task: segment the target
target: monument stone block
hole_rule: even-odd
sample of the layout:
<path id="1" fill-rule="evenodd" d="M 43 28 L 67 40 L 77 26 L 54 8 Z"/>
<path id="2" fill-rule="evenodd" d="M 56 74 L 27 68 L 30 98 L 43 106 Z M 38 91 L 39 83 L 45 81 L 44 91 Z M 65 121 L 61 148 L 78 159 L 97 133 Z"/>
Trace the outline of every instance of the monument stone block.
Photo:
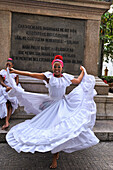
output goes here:
<path id="1" fill-rule="evenodd" d="M 7 59 L 9 56 L 10 51 L 10 47 L 11 41 L 10 43 L 11 31 L 11 12 L 7 11 L 0 11 L 0 69 L 4 68 L 5 67 L 5 63 Z"/>
<path id="2" fill-rule="evenodd" d="M 11 51 L 11 55 L 14 60 L 15 68 L 22 70 L 36 71 L 39 72 L 50 70 L 51 70 L 51 64 L 50 64 L 54 57 L 54 56 L 59 54 L 63 56 L 64 62 L 64 69 L 70 73 L 75 74 L 79 74 L 80 70 L 80 65 L 84 64 L 83 63 L 84 51 L 85 29 L 85 20 L 72 19 L 66 18 L 62 18 L 46 16 L 23 14 L 17 13 L 13 13 L 12 16 L 12 28 Z"/>
<path id="3" fill-rule="evenodd" d="M 1 60 L 0 65 L 0 69 L 3 68 L 8 57 L 13 57 L 15 64 L 15 68 L 25 70 L 40 72 L 44 71 L 51 70 L 51 66 L 50 63 L 56 54 L 61 54 L 64 58 L 64 71 L 75 75 L 79 74 L 79 66 L 83 64 L 89 74 L 93 74 L 94 76 L 98 76 L 98 56 L 99 30 L 101 15 L 109 9 L 111 2 L 101 2 L 98 0 L 86 0 L 88 1 L 80 0 L 68 0 L 64 1 L 58 0 L 28 0 L 30 1 L 22 0 L 2 0 L 0 3 L 0 41 L 1 45 L 0 56 Z M 108 94 L 108 89 L 107 85 L 103 85 L 96 81 L 96 89 L 99 94 Z"/>

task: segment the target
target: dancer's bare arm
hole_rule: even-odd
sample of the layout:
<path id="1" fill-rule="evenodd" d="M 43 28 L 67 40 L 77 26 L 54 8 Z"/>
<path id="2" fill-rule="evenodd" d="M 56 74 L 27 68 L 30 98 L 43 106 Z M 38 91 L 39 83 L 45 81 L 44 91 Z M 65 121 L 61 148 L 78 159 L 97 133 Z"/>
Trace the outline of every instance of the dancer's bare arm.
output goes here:
<path id="1" fill-rule="evenodd" d="M 2 76 L 0 74 L 0 84 L 4 87 L 6 88 L 6 92 L 7 92 L 12 88 L 8 86 L 4 83 L 4 80 Z"/>
<path id="2" fill-rule="evenodd" d="M 80 66 L 81 73 L 78 78 L 75 78 L 71 80 L 72 84 L 77 84 L 77 85 L 81 82 L 84 75 L 84 70 L 82 66 Z"/>
<path id="3" fill-rule="evenodd" d="M 48 80 L 44 74 L 42 73 L 33 73 L 25 71 L 22 71 L 16 70 L 12 68 L 10 69 L 10 73 L 15 73 L 20 75 L 27 76 L 39 79 L 44 80 L 48 81 L 46 80 Z"/>
<path id="4" fill-rule="evenodd" d="M 8 87 L 4 82 L 3 78 L 0 74 L 0 83 L 2 86 L 7 88 Z"/>

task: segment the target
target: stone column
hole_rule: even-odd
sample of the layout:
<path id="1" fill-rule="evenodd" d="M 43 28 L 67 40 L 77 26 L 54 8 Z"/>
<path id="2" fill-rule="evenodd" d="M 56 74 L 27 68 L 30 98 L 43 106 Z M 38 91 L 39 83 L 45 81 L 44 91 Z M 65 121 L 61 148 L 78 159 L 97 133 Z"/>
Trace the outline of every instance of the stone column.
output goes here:
<path id="1" fill-rule="evenodd" d="M 99 35 L 100 25 L 100 21 L 94 20 L 87 20 L 86 23 L 86 28 L 85 43 L 84 59 L 84 65 L 86 69 L 87 67 L 87 72 L 90 74 L 92 74 L 96 76 L 98 75 L 98 67 L 97 62 L 98 62 L 97 58 L 98 60 L 99 40 Z"/>
<path id="2" fill-rule="evenodd" d="M 5 63 L 7 59 L 10 55 L 10 51 L 11 35 L 11 12 L 7 11 L 0 11 L 0 60 L 1 58 L 0 63 L 0 71 L 3 67 L 4 69 Z"/>
<path id="3" fill-rule="evenodd" d="M 101 95 L 106 95 L 108 94 L 109 86 L 103 82 L 100 78 L 97 77 L 98 73 L 98 63 L 99 47 L 99 35 L 100 25 L 100 21 L 94 20 L 87 20 L 86 23 L 86 28 L 85 39 L 85 43 L 84 60 L 84 65 L 86 69 L 87 67 L 87 72 L 90 74 L 94 75 L 96 79 L 96 84 L 95 88 L 98 94 Z"/>

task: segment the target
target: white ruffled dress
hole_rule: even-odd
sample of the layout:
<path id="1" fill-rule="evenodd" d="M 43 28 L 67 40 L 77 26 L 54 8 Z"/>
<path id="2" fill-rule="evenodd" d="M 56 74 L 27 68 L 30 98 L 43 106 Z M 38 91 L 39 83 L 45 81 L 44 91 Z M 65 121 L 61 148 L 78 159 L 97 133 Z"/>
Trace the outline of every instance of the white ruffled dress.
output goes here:
<path id="1" fill-rule="evenodd" d="M 96 94 L 94 87 L 95 83 L 95 79 L 92 75 L 87 75 L 87 74 L 84 68 L 85 73 L 82 82 L 67 95 L 65 95 L 66 87 L 70 85 L 72 80 L 74 76 L 64 73 L 62 77 L 58 78 L 54 77 L 51 72 L 45 72 L 44 74 L 49 80 L 49 84 L 46 83 L 46 87 L 48 88 L 49 92 L 49 97 L 48 95 L 25 92 L 18 88 L 11 81 L 13 88 L 9 93 L 10 96 L 16 95 L 20 103 L 20 105 L 24 105 L 24 107 L 27 113 L 31 112 L 37 114 L 35 117 L 30 120 L 26 120 L 26 121 L 15 126 L 7 133 L 6 138 L 8 144 L 18 152 L 29 152 L 33 153 L 36 151 L 40 152 L 44 152 L 51 151 L 52 153 L 56 153 L 62 151 L 69 153 L 96 145 L 99 141 L 97 137 L 93 133 L 92 129 L 95 123 L 96 113 L 96 106 L 93 98 Z"/>
<path id="2" fill-rule="evenodd" d="M 11 102 L 12 108 L 12 115 L 14 112 L 16 108 L 17 110 L 18 105 L 18 101 L 16 97 L 9 97 L 8 92 L 6 92 L 6 87 L 3 87 L 0 83 L 0 117 L 1 119 L 7 116 L 7 111 L 6 102 L 9 100 Z M 3 68 L 0 72 L 0 75 L 4 78 L 4 82 L 7 86 L 11 87 L 10 83 L 8 81 L 7 75 L 7 71 L 4 69 Z M 16 79 L 14 78 L 18 75 L 16 74 L 12 73 L 14 74 L 10 74 L 10 76 L 12 79 Z"/>

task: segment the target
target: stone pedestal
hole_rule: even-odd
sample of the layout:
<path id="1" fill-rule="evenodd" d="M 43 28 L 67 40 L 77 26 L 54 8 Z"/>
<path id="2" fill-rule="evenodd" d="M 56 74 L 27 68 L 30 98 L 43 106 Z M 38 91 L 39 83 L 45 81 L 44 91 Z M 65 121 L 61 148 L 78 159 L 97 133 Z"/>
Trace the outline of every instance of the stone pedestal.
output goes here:
<path id="1" fill-rule="evenodd" d="M 48 93 L 48 91 L 44 84 L 42 80 L 38 80 L 33 78 L 31 78 L 24 76 L 20 76 L 19 79 L 19 81 L 24 89 L 27 91 L 33 92 L 44 93 Z M 97 77 L 95 77 L 96 82 L 95 89 L 96 90 L 98 95 L 108 95 L 109 85 L 105 84 L 102 80 Z M 68 87 L 66 91 L 67 94 L 73 90 L 73 88 L 77 87 L 74 85 L 72 85 Z"/>
<path id="2" fill-rule="evenodd" d="M 102 120 L 113 120 L 113 94 L 108 93 L 110 94 L 108 95 L 97 95 L 95 98 L 95 100 L 97 108 L 97 119 Z"/>
<path id="3" fill-rule="evenodd" d="M 11 38 L 11 12 L 7 11 L 4 11 L 0 10 L 0 69 L 4 68 L 5 67 L 5 63 L 7 60 L 7 59 L 10 55 Z"/>
<path id="4" fill-rule="evenodd" d="M 96 83 L 95 88 L 97 92 L 98 95 L 108 95 L 109 87 L 109 85 L 103 82 L 103 80 L 96 76 L 95 79 L 96 79 Z"/>
<path id="5" fill-rule="evenodd" d="M 98 76 L 98 58 L 99 52 L 98 54 L 99 42 L 99 29 L 101 17 L 102 14 L 108 10 L 111 4 L 110 2 L 97 1 L 87 0 L 88 1 L 80 0 L 82 1 L 77 0 L 71 1 L 73 0 L 65 0 L 67 1 L 61 0 L 33 0 L 27 0 L 29 1 L 23 0 L 2 0 L 0 3 L 0 47 L 1 45 L 0 56 L 1 61 L 0 64 L 0 69 L 4 68 L 5 63 L 8 57 L 10 57 L 11 51 L 13 48 L 12 43 L 13 45 L 12 34 L 13 30 L 12 25 L 14 21 L 13 18 L 13 14 L 22 14 L 33 15 L 33 18 L 35 15 L 40 16 L 46 16 L 59 18 L 75 20 L 84 21 L 85 29 L 84 39 L 84 43 L 82 47 L 84 52 L 82 62 L 88 73 L 94 75 L 94 76 Z M 96 85 L 98 89 L 98 94 L 107 94 L 108 85 L 98 82 Z M 78 63 L 73 67 L 76 71 L 76 68 L 81 64 L 77 61 Z M 24 54 L 21 62 L 28 62 L 26 59 L 24 60 L 25 57 Z M 66 68 L 66 72 L 69 72 L 73 74 L 77 74 L 72 72 L 68 71 L 69 66 L 67 67 Z M 17 44 L 21 46 L 22 46 L 21 41 Z M 34 63 L 29 62 L 29 66 L 30 65 Z M 46 65 L 45 61 L 42 65 Z M 74 59 L 73 66 L 75 61 Z M 71 65 L 70 63 L 70 67 L 71 69 Z M 19 65 L 19 60 L 18 63 Z"/>
<path id="6" fill-rule="evenodd" d="M 13 42 L 12 35 L 13 28 L 12 23 L 14 22 L 13 18 L 14 14 L 25 14 L 35 16 L 35 15 L 40 16 L 53 17 L 65 19 L 78 20 L 81 22 L 84 21 L 85 25 L 84 43 L 82 47 L 84 52 L 83 57 L 82 63 L 86 69 L 88 73 L 94 75 L 96 79 L 96 84 L 95 88 L 98 94 L 95 98 L 95 100 L 97 107 L 97 119 L 98 127 L 96 123 L 96 129 L 95 131 L 100 140 L 113 140 L 113 133 L 111 128 L 106 130 L 106 125 L 113 126 L 107 119 L 113 119 L 113 96 L 107 95 L 109 87 L 102 80 L 98 78 L 98 60 L 99 54 L 98 50 L 99 46 L 99 30 L 101 15 L 108 10 L 111 4 L 110 2 L 106 2 L 93 0 L 14 0 L 1 0 L 0 3 L 0 70 L 4 68 L 7 58 L 10 57 L 11 51 L 13 47 L 11 42 Z M 20 82 L 25 90 L 34 92 L 47 93 L 47 89 L 45 87 L 43 82 L 39 80 L 35 79 L 31 79 L 26 77 L 20 77 Z M 31 118 L 34 116 L 32 113 L 28 115 L 26 113 L 23 109 L 23 107 L 19 107 L 12 116 L 13 122 L 10 126 L 13 126 L 18 123 L 23 121 L 23 119 Z M 6 131 L 2 131 L 0 134 L 0 141 L 5 142 L 5 137 Z M 68 94 L 75 86 L 73 85 L 66 89 Z M 18 43 L 16 44 L 22 46 L 22 44 Z M 65 72 L 68 72 L 67 67 Z M 68 68 L 72 66 L 70 65 Z M 76 63 L 75 66 L 76 69 Z M 104 120 L 104 125 L 103 123 Z M 103 129 L 104 126 L 104 131 Z"/>
<path id="7" fill-rule="evenodd" d="M 97 65 L 98 59 L 98 52 L 99 48 L 98 50 L 99 46 L 98 48 L 99 40 L 99 35 L 100 25 L 100 21 L 92 20 L 87 20 L 86 25 L 86 34 L 85 41 L 86 41 L 85 45 L 84 60 L 84 65 L 87 70 L 88 73 L 93 75 L 96 76 L 98 75 L 98 69 Z"/>

